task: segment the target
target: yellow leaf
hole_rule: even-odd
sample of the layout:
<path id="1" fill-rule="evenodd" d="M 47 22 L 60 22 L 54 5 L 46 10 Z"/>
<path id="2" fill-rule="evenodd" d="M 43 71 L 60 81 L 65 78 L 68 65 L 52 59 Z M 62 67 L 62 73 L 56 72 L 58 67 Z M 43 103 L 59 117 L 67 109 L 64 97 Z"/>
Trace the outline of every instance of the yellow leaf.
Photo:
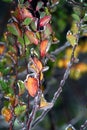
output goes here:
<path id="1" fill-rule="evenodd" d="M 40 109 L 47 109 L 52 107 L 53 105 L 53 103 L 47 102 L 46 99 L 45 100 L 43 93 L 40 100 Z"/>
<path id="2" fill-rule="evenodd" d="M 66 37 L 70 44 L 73 46 L 76 44 L 77 44 L 77 39 L 76 35 L 74 35 L 70 32 L 72 31 L 68 31 Z"/>

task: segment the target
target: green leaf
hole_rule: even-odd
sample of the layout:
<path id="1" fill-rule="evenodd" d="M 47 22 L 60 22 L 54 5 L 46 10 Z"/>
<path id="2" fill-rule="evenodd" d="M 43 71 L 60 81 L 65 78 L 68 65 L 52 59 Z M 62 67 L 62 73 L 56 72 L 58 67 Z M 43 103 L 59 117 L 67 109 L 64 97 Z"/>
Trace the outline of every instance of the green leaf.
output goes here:
<path id="1" fill-rule="evenodd" d="M 41 9 L 44 3 L 41 1 L 40 0 L 37 4 L 36 9 L 37 11 Z"/>
<path id="2" fill-rule="evenodd" d="M 19 25 L 15 23 L 11 23 L 7 25 L 8 31 L 12 33 L 14 35 L 21 37 L 21 31 L 18 26 Z"/>
<path id="3" fill-rule="evenodd" d="M 85 13 L 85 15 L 83 19 L 85 20 L 83 21 L 87 21 L 87 13 Z"/>
<path id="4" fill-rule="evenodd" d="M 22 80 L 18 80 L 18 84 L 17 82 L 19 89 L 19 95 L 20 95 L 24 94 L 25 90 L 24 82 Z"/>
<path id="5" fill-rule="evenodd" d="M 32 19 L 30 18 L 26 18 L 23 22 L 22 24 L 27 26 L 31 23 Z"/>
<path id="6" fill-rule="evenodd" d="M 24 36 L 25 44 L 28 45 L 30 44 L 30 42 L 29 38 L 25 35 Z"/>
<path id="7" fill-rule="evenodd" d="M 23 47 L 24 45 L 24 39 L 22 37 L 18 37 L 18 41 L 20 42 Z"/>
<path id="8" fill-rule="evenodd" d="M 14 111 L 16 116 L 20 116 L 22 114 L 26 111 L 26 105 L 17 105 L 19 106 L 15 107 Z"/>
<path id="9" fill-rule="evenodd" d="M 76 14 L 72 14 L 72 17 L 75 19 L 73 20 L 80 21 L 80 17 Z"/>
<path id="10" fill-rule="evenodd" d="M 9 86 L 11 86 L 11 82 L 9 80 L 8 82 L 2 79 L 0 81 L 0 89 L 6 93 L 6 94 L 9 93 L 13 94 L 13 89 Z"/>
<path id="11" fill-rule="evenodd" d="M 0 80 L 0 88 L 4 91 L 8 93 L 9 91 L 8 85 L 7 84 L 4 80 Z"/>
<path id="12" fill-rule="evenodd" d="M 79 16 L 81 15 L 81 11 L 83 11 L 79 8 L 81 7 L 74 6 L 73 9 L 74 13 Z"/>

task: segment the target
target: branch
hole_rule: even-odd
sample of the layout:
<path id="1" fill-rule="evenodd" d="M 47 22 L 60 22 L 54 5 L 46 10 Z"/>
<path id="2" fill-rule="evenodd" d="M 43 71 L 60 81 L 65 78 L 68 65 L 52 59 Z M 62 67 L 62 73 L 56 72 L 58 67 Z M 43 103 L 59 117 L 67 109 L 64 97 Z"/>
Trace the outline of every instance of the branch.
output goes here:
<path id="1" fill-rule="evenodd" d="M 87 119 L 83 125 L 81 125 L 80 130 L 85 130 L 87 127 Z"/>
<path id="2" fill-rule="evenodd" d="M 56 55 L 57 55 L 71 45 L 70 44 L 69 42 L 66 42 L 63 46 L 59 48 L 52 52 L 51 53 L 51 54 Z"/>
<path id="3" fill-rule="evenodd" d="M 53 106 L 51 108 L 45 109 L 39 117 L 33 122 L 32 127 L 33 128 L 40 122 L 43 120 L 47 113 L 51 110 L 54 105 L 56 101 L 60 95 L 62 91 L 62 87 L 64 86 L 65 82 L 67 79 L 69 75 L 71 67 L 75 61 L 74 54 L 75 50 L 77 46 L 78 45 L 74 45 L 72 52 L 70 63 L 69 63 L 67 68 L 64 74 L 63 78 L 60 82 L 59 88 L 58 89 L 54 94 L 54 96 L 51 102 L 52 104 L 53 102 Z"/>
<path id="4" fill-rule="evenodd" d="M 38 93 L 34 100 L 34 103 L 33 108 L 29 117 L 27 124 L 27 129 L 30 130 L 31 130 L 31 127 L 35 117 L 37 111 L 39 106 L 38 104 L 41 96 L 41 92 L 39 90 Z"/>

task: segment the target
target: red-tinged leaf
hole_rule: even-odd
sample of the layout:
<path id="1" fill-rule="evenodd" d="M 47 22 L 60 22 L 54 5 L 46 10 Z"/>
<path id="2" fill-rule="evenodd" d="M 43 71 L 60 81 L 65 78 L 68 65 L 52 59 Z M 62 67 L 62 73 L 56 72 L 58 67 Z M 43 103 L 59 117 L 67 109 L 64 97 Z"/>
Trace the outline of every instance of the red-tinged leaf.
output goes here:
<path id="1" fill-rule="evenodd" d="M 35 96 L 38 90 L 38 80 L 36 78 L 32 77 L 27 77 L 27 78 L 24 82 L 25 86 L 28 91 L 28 92 L 33 98 Z"/>
<path id="2" fill-rule="evenodd" d="M 39 23 L 40 27 L 45 26 L 48 22 L 49 24 L 49 22 L 51 18 L 50 14 L 49 16 L 44 16 L 44 17 L 40 19 L 40 25 Z"/>
<path id="3" fill-rule="evenodd" d="M 39 72 L 41 71 L 43 67 L 41 62 L 38 58 L 34 57 L 33 60 L 35 65 Z"/>
<path id="4" fill-rule="evenodd" d="M 35 71 L 33 72 L 40 73 L 42 71 L 43 67 L 41 61 L 36 57 L 35 57 L 31 59 L 32 62 L 29 67 L 32 72 Z"/>
<path id="5" fill-rule="evenodd" d="M 22 35 L 22 33 L 18 26 L 18 24 L 14 22 L 15 23 L 11 23 L 7 25 L 8 29 L 8 31 L 14 35 L 21 37 Z"/>
<path id="6" fill-rule="evenodd" d="M 48 46 L 49 42 L 48 40 L 43 40 L 40 45 L 40 51 L 41 57 L 44 57 L 46 55 L 49 48 L 48 49 L 49 44 Z"/>
<path id="7" fill-rule="evenodd" d="M 52 28 L 50 24 L 48 23 L 46 26 L 45 30 L 43 30 L 45 31 L 41 33 L 43 34 L 41 34 L 43 39 L 45 39 L 49 37 L 52 33 Z"/>
<path id="8" fill-rule="evenodd" d="M 25 8 L 22 8 L 21 13 L 22 19 L 29 18 L 33 18 L 33 14 L 32 16 L 31 12 L 28 12 L 30 11 Z"/>
<path id="9" fill-rule="evenodd" d="M 12 16 L 13 16 L 19 21 L 23 20 L 22 19 L 21 10 L 19 6 L 18 6 L 15 11 L 11 11 Z"/>
<path id="10" fill-rule="evenodd" d="M 3 42 L 0 42 L 0 55 L 3 55 L 4 51 L 5 53 L 6 48 Z"/>
<path id="11" fill-rule="evenodd" d="M 31 43 L 34 43 L 36 46 L 38 43 L 38 38 L 37 40 L 36 36 L 32 31 L 26 30 L 26 32 L 25 32 Z"/>

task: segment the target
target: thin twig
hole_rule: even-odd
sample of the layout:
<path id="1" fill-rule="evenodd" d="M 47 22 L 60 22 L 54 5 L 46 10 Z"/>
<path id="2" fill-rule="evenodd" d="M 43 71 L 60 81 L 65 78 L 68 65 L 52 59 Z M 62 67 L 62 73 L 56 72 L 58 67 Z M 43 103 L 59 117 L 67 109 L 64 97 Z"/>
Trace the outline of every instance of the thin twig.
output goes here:
<path id="1" fill-rule="evenodd" d="M 87 119 L 83 125 L 81 125 L 80 130 L 85 130 L 87 127 Z"/>
<path id="2" fill-rule="evenodd" d="M 28 130 L 31 130 L 32 125 L 37 111 L 39 106 L 38 104 L 41 96 L 41 91 L 38 91 L 38 93 L 34 100 L 34 103 L 33 108 L 30 114 L 27 125 Z"/>
<path id="3" fill-rule="evenodd" d="M 52 52 L 51 53 L 51 54 L 56 55 L 57 55 L 71 45 L 70 44 L 68 41 L 63 45 L 63 46 L 59 48 Z"/>

